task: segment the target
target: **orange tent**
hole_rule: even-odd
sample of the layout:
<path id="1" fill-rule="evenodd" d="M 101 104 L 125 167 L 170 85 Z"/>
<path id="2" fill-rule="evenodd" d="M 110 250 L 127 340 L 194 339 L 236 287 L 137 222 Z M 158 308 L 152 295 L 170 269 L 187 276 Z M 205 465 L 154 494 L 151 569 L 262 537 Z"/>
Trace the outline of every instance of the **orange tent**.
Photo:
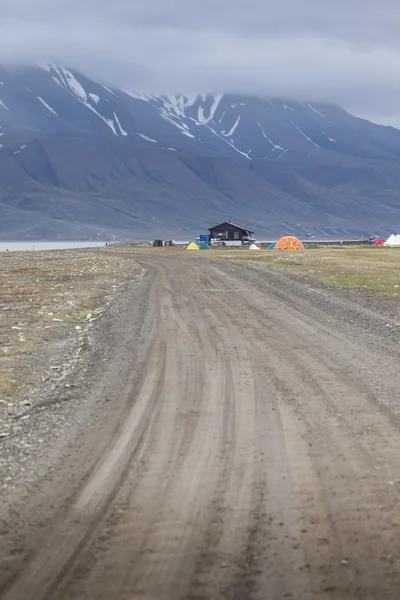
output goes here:
<path id="1" fill-rule="evenodd" d="M 275 246 L 275 250 L 304 250 L 304 246 L 301 241 L 297 238 L 293 236 L 285 236 L 281 238 L 280 238 L 276 244 Z"/>

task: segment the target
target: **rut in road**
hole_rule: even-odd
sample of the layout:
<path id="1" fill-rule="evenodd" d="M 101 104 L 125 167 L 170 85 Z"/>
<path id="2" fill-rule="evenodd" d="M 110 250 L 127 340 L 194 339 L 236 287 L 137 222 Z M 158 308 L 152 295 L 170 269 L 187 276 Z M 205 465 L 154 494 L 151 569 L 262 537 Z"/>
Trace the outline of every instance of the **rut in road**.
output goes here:
<path id="1" fill-rule="evenodd" d="M 353 317 L 361 308 L 328 291 L 315 302 L 306 285 L 293 283 L 287 293 L 288 278 L 247 266 L 207 260 L 147 256 L 147 311 L 142 335 L 123 340 L 127 359 L 107 382 L 120 397 L 121 421 L 117 427 L 112 420 L 106 446 L 93 447 L 91 469 L 80 466 L 80 482 L 65 509 L 60 509 L 26 563 L 10 580 L 1 600 L 196 600 L 223 599 L 236 600 L 396 599 L 400 588 L 400 553 L 398 500 L 400 441 L 398 407 L 389 401 L 400 387 L 398 339 L 388 340 Z M 129 343 L 139 343 L 143 353 L 140 369 L 136 359 L 129 360 Z M 46 493 L 52 503 L 51 480 Z M 69 486 L 66 468 L 64 487 Z"/>

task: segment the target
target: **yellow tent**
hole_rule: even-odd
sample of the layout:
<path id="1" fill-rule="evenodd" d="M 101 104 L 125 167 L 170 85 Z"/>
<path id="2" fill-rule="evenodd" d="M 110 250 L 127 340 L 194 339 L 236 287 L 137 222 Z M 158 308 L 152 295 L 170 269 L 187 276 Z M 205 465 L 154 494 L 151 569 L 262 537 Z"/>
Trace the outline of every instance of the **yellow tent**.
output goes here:
<path id="1" fill-rule="evenodd" d="M 187 247 L 188 250 L 198 250 L 200 249 L 198 245 L 196 245 L 198 244 L 197 243 L 193 242 L 193 241 L 189 243 Z"/>
<path id="2" fill-rule="evenodd" d="M 304 246 L 301 241 L 297 238 L 293 236 L 284 236 L 278 240 L 275 246 L 275 250 L 304 250 Z"/>

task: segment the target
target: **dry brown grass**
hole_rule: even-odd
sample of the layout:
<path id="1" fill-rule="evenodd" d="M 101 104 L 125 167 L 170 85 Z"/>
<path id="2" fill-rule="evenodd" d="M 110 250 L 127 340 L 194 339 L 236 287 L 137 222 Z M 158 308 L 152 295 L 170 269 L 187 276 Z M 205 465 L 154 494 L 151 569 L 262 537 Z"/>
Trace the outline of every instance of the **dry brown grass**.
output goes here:
<path id="1" fill-rule="evenodd" d="M 9 374 L 4 372 L 0 372 L 0 395 L 4 398 L 10 398 L 16 390 L 18 384 L 16 380 Z"/>
<path id="2" fill-rule="evenodd" d="M 121 253 L 128 255 L 152 255 L 165 256 L 172 255 L 206 259 L 211 257 L 224 260 L 247 261 L 265 265 L 266 268 L 282 270 L 296 274 L 309 276 L 328 284 L 346 287 L 354 287 L 374 290 L 383 295 L 400 296 L 400 271 L 400 249 L 362 246 L 346 247 L 323 247 L 301 251 L 284 252 L 263 249 L 258 251 L 252 251 L 242 248 L 230 248 L 224 247 L 214 248 L 210 251 L 189 251 L 182 247 L 168 248 L 132 248 L 123 246 L 118 249 Z"/>
<path id="3" fill-rule="evenodd" d="M 212 256 L 227 260 L 249 261 L 262 264 L 269 268 L 282 270 L 297 274 L 310 276 L 328 284 L 346 287 L 353 287 L 370 289 L 386 295 L 395 296 L 400 296 L 400 249 L 363 247 L 341 248 L 322 247 L 322 248 L 297 252 L 282 252 L 271 250 L 262 250 L 258 251 L 217 249 L 210 252 Z"/>
<path id="4" fill-rule="evenodd" d="M 53 342 L 70 335 L 77 323 L 86 319 L 89 314 L 95 315 L 104 299 L 117 294 L 129 277 L 129 269 L 134 265 L 128 257 L 111 255 L 100 250 L 88 251 L 75 251 L 69 251 L 0 253 L 0 398 L 9 398 L 23 385 L 30 385 L 25 381 L 26 373 L 21 371 L 20 364 L 24 355 L 34 354 L 40 351 L 44 344 Z"/>

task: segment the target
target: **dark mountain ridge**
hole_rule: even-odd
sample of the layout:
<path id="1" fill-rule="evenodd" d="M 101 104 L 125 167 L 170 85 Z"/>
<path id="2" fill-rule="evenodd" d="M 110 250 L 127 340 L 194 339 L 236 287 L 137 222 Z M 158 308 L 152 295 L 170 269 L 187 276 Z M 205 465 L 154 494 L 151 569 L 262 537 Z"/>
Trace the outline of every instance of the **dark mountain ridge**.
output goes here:
<path id="1" fill-rule="evenodd" d="M 258 237 L 274 237 L 285 232 L 303 235 L 346 237 L 385 234 L 400 224 L 400 131 L 356 118 L 336 106 L 230 95 L 144 95 L 105 87 L 72 70 L 56 65 L 15 69 L 0 68 L 0 239 L 46 238 L 75 239 L 88 237 L 106 239 L 113 235 L 122 239 L 151 237 L 155 235 L 188 238 L 221 220 L 243 221 L 254 228 Z"/>

